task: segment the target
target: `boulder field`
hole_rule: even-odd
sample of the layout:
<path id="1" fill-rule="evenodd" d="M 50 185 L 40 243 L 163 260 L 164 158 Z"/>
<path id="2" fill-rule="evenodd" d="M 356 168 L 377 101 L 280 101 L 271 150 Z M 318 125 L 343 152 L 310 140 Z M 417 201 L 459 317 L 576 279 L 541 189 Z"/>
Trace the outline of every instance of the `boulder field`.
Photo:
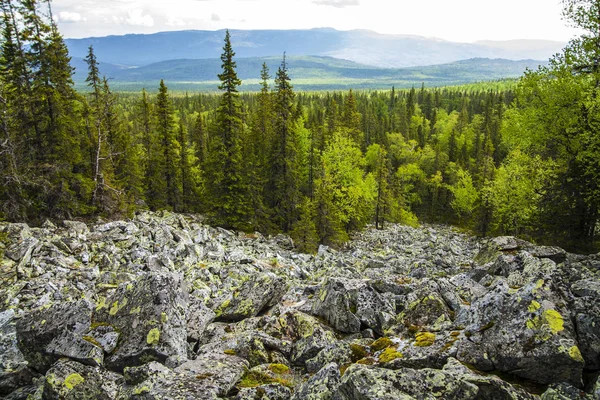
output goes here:
<path id="1" fill-rule="evenodd" d="M 537 246 L 513 237 L 478 239 L 444 226 L 427 225 L 417 228 L 395 225 L 359 232 L 339 251 L 321 245 L 316 255 L 298 254 L 290 237 L 234 232 L 205 225 L 201 216 L 143 212 L 131 219 L 90 225 L 77 221 L 47 222 L 37 229 L 24 224 L 0 223 L 0 231 L 8 235 L 0 247 L 0 396 L 7 399 L 128 399 L 330 400 L 455 399 L 600 399 L 600 255 L 575 255 L 554 247 Z"/>

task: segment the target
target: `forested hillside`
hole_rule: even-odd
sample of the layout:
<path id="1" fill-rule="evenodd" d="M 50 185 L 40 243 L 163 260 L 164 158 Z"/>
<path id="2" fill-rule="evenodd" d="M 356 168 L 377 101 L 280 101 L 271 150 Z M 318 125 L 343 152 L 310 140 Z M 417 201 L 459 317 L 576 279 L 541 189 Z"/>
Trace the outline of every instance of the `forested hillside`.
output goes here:
<path id="1" fill-rule="evenodd" d="M 503 59 L 471 59 L 447 64 L 395 69 L 378 68 L 329 57 L 301 56 L 288 57 L 289 75 L 294 82 L 295 89 L 300 91 L 368 89 L 410 88 L 424 83 L 429 87 L 455 85 L 494 80 L 519 78 L 527 69 L 536 69 L 547 62 L 532 60 L 515 61 Z M 171 60 L 136 68 L 123 67 L 99 62 L 99 67 L 109 80 L 112 88 L 121 91 L 140 91 L 144 88 L 154 88 L 156 82 L 165 79 L 171 91 L 198 91 L 215 92 L 221 65 L 220 58 L 197 60 Z M 265 62 L 271 71 L 276 71 L 281 61 L 281 55 L 274 57 L 250 58 L 238 58 L 236 72 L 243 81 L 240 87 L 240 91 L 260 91 L 260 81 L 257 73 Z M 75 69 L 74 79 L 77 89 L 86 90 L 87 65 L 84 59 L 72 59 L 71 64 Z"/>
<path id="2" fill-rule="evenodd" d="M 113 94 L 91 46 L 86 57 L 88 92 L 75 92 L 67 48 L 51 17 L 48 1 L 3 1 L 2 54 L 0 61 L 0 205 L 3 218 L 13 221 L 42 221 L 46 218 L 114 217 L 143 209 L 204 213 L 217 225 L 248 231 L 289 232 L 303 250 L 314 251 L 319 243 L 337 245 L 347 240 L 350 233 L 374 222 L 379 228 L 388 222 L 440 221 L 472 229 L 481 234 L 504 233 L 578 249 L 592 249 L 596 235 L 600 197 L 600 118 L 598 93 L 600 86 L 600 18 L 598 0 L 566 0 L 565 16 L 586 32 L 545 67 L 526 73 L 514 90 L 416 88 L 400 91 L 296 93 L 285 56 L 275 72 L 265 66 L 255 74 L 263 82 L 259 94 L 240 94 L 234 49 L 227 31 L 222 52 L 219 95 L 171 95 L 164 81 L 156 82 L 158 94 Z"/>

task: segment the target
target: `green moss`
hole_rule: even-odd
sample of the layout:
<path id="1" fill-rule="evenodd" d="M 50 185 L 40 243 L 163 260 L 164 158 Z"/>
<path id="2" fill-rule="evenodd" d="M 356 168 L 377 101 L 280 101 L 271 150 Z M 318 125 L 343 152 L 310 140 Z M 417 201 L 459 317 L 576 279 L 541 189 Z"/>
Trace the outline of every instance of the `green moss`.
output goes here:
<path id="1" fill-rule="evenodd" d="M 86 341 L 98 347 L 102 347 L 100 343 L 94 338 L 91 336 L 85 335 L 81 338 Z"/>
<path id="2" fill-rule="evenodd" d="M 341 365 L 339 369 L 341 377 L 342 376 L 343 376 L 348 368 L 353 364 L 351 363 L 347 363 L 342 365 Z"/>
<path id="3" fill-rule="evenodd" d="M 391 346 L 394 344 L 390 339 L 386 337 L 382 337 L 373 342 L 370 346 L 373 351 L 379 351 Z"/>
<path id="4" fill-rule="evenodd" d="M 368 353 L 364 347 L 360 345 L 356 344 L 351 344 L 350 347 L 352 353 L 351 360 L 355 362 L 358 360 L 365 358 L 368 354 Z"/>
<path id="5" fill-rule="evenodd" d="M 270 364 L 268 368 L 271 371 L 277 374 L 284 374 L 289 373 L 290 370 L 289 367 L 283 364 L 273 363 L 275 364 Z"/>
<path id="6" fill-rule="evenodd" d="M 70 390 L 71 390 L 76 386 L 84 382 L 84 379 L 80 374 L 76 373 L 75 373 L 68 375 L 64 382 L 65 387 L 66 387 Z"/>
<path id="7" fill-rule="evenodd" d="M 111 325 L 105 322 L 92 322 L 91 326 L 90 327 L 91 329 L 95 329 L 102 326 L 111 326 Z"/>
<path id="8" fill-rule="evenodd" d="M 414 346 L 423 347 L 431 346 L 435 341 L 436 336 L 434 333 L 426 332 L 420 332 L 416 334 Z"/>
<path id="9" fill-rule="evenodd" d="M 370 357 L 366 357 L 362 359 L 361 359 L 356 362 L 357 364 L 368 365 L 374 365 L 376 361 L 375 360 L 374 358 Z"/>
<path id="10" fill-rule="evenodd" d="M 159 343 L 160 335 L 160 331 L 156 328 L 154 328 L 150 330 L 147 336 L 147 344 L 152 345 L 156 345 Z"/>
<path id="11" fill-rule="evenodd" d="M 479 332 L 483 332 L 491 328 L 495 325 L 495 322 L 492 320 L 485 325 L 479 329 Z"/>
<path id="12" fill-rule="evenodd" d="M 398 352 L 396 347 L 392 346 L 385 349 L 379 356 L 379 362 L 384 363 L 386 363 L 391 361 L 395 359 L 403 357 L 402 353 Z"/>
<path id="13" fill-rule="evenodd" d="M 267 384 L 277 383 L 290 388 L 294 385 L 288 380 L 284 378 L 276 376 L 272 376 L 266 373 L 253 370 L 249 370 L 243 377 L 237 386 L 240 388 L 249 388 L 256 387 Z"/>

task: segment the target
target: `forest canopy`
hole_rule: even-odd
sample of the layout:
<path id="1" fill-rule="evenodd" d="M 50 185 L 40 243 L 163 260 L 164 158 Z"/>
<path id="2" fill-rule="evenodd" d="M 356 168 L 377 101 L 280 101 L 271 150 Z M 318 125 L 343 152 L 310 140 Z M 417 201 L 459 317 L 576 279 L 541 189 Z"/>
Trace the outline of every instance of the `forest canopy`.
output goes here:
<path id="1" fill-rule="evenodd" d="M 206 214 L 213 224 L 251 232 L 290 233 L 302 250 L 314 252 L 319 244 L 340 245 L 354 232 L 370 224 L 436 222 L 452 224 L 484 234 L 509 234 L 544 243 L 559 244 L 575 250 L 592 251 L 597 242 L 600 169 L 600 0 L 564 0 L 564 18 L 584 31 L 546 66 L 526 73 L 514 88 L 488 89 L 485 84 L 462 88 L 415 88 L 399 91 L 295 92 L 284 53 L 278 70 L 271 72 L 265 64 L 256 74 L 262 83 L 259 93 L 240 93 L 235 58 L 228 31 L 224 39 L 219 94 L 171 94 L 165 81 L 157 82 L 157 95 L 113 93 L 91 46 L 88 52 L 87 92 L 74 91 L 69 54 L 52 16 L 49 0 L 2 0 L 0 77 L 0 216 L 6 220 L 40 222 L 46 219 L 116 217 L 144 209 Z"/>

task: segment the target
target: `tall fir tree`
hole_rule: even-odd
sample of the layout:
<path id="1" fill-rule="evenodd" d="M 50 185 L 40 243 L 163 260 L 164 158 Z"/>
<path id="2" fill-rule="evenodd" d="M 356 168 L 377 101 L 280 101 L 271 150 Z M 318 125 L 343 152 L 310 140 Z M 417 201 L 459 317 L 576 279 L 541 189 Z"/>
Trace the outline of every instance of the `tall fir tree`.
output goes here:
<path id="1" fill-rule="evenodd" d="M 206 201 L 211 218 L 216 223 L 227 227 L 250 230 L 252 223 L 252 214 L 251 197 L 249 191 L 249 183 L 245 176 L 245 164 L 242 155 L 242 144 L 244 132 L 243 114 L 238 89 L 241 83 L 236 71 L 235 53 L 232 48 L 230 34 L 227 29 L 225 37 L 223 51 L 221 56 L 222 66 L 222 73 L 218 75 L 221 82 L 219 89 L 223 91 L 217 111 L 216 117 L 206 169 L 206 179 L 208 183 L 206 190 Z"/>

